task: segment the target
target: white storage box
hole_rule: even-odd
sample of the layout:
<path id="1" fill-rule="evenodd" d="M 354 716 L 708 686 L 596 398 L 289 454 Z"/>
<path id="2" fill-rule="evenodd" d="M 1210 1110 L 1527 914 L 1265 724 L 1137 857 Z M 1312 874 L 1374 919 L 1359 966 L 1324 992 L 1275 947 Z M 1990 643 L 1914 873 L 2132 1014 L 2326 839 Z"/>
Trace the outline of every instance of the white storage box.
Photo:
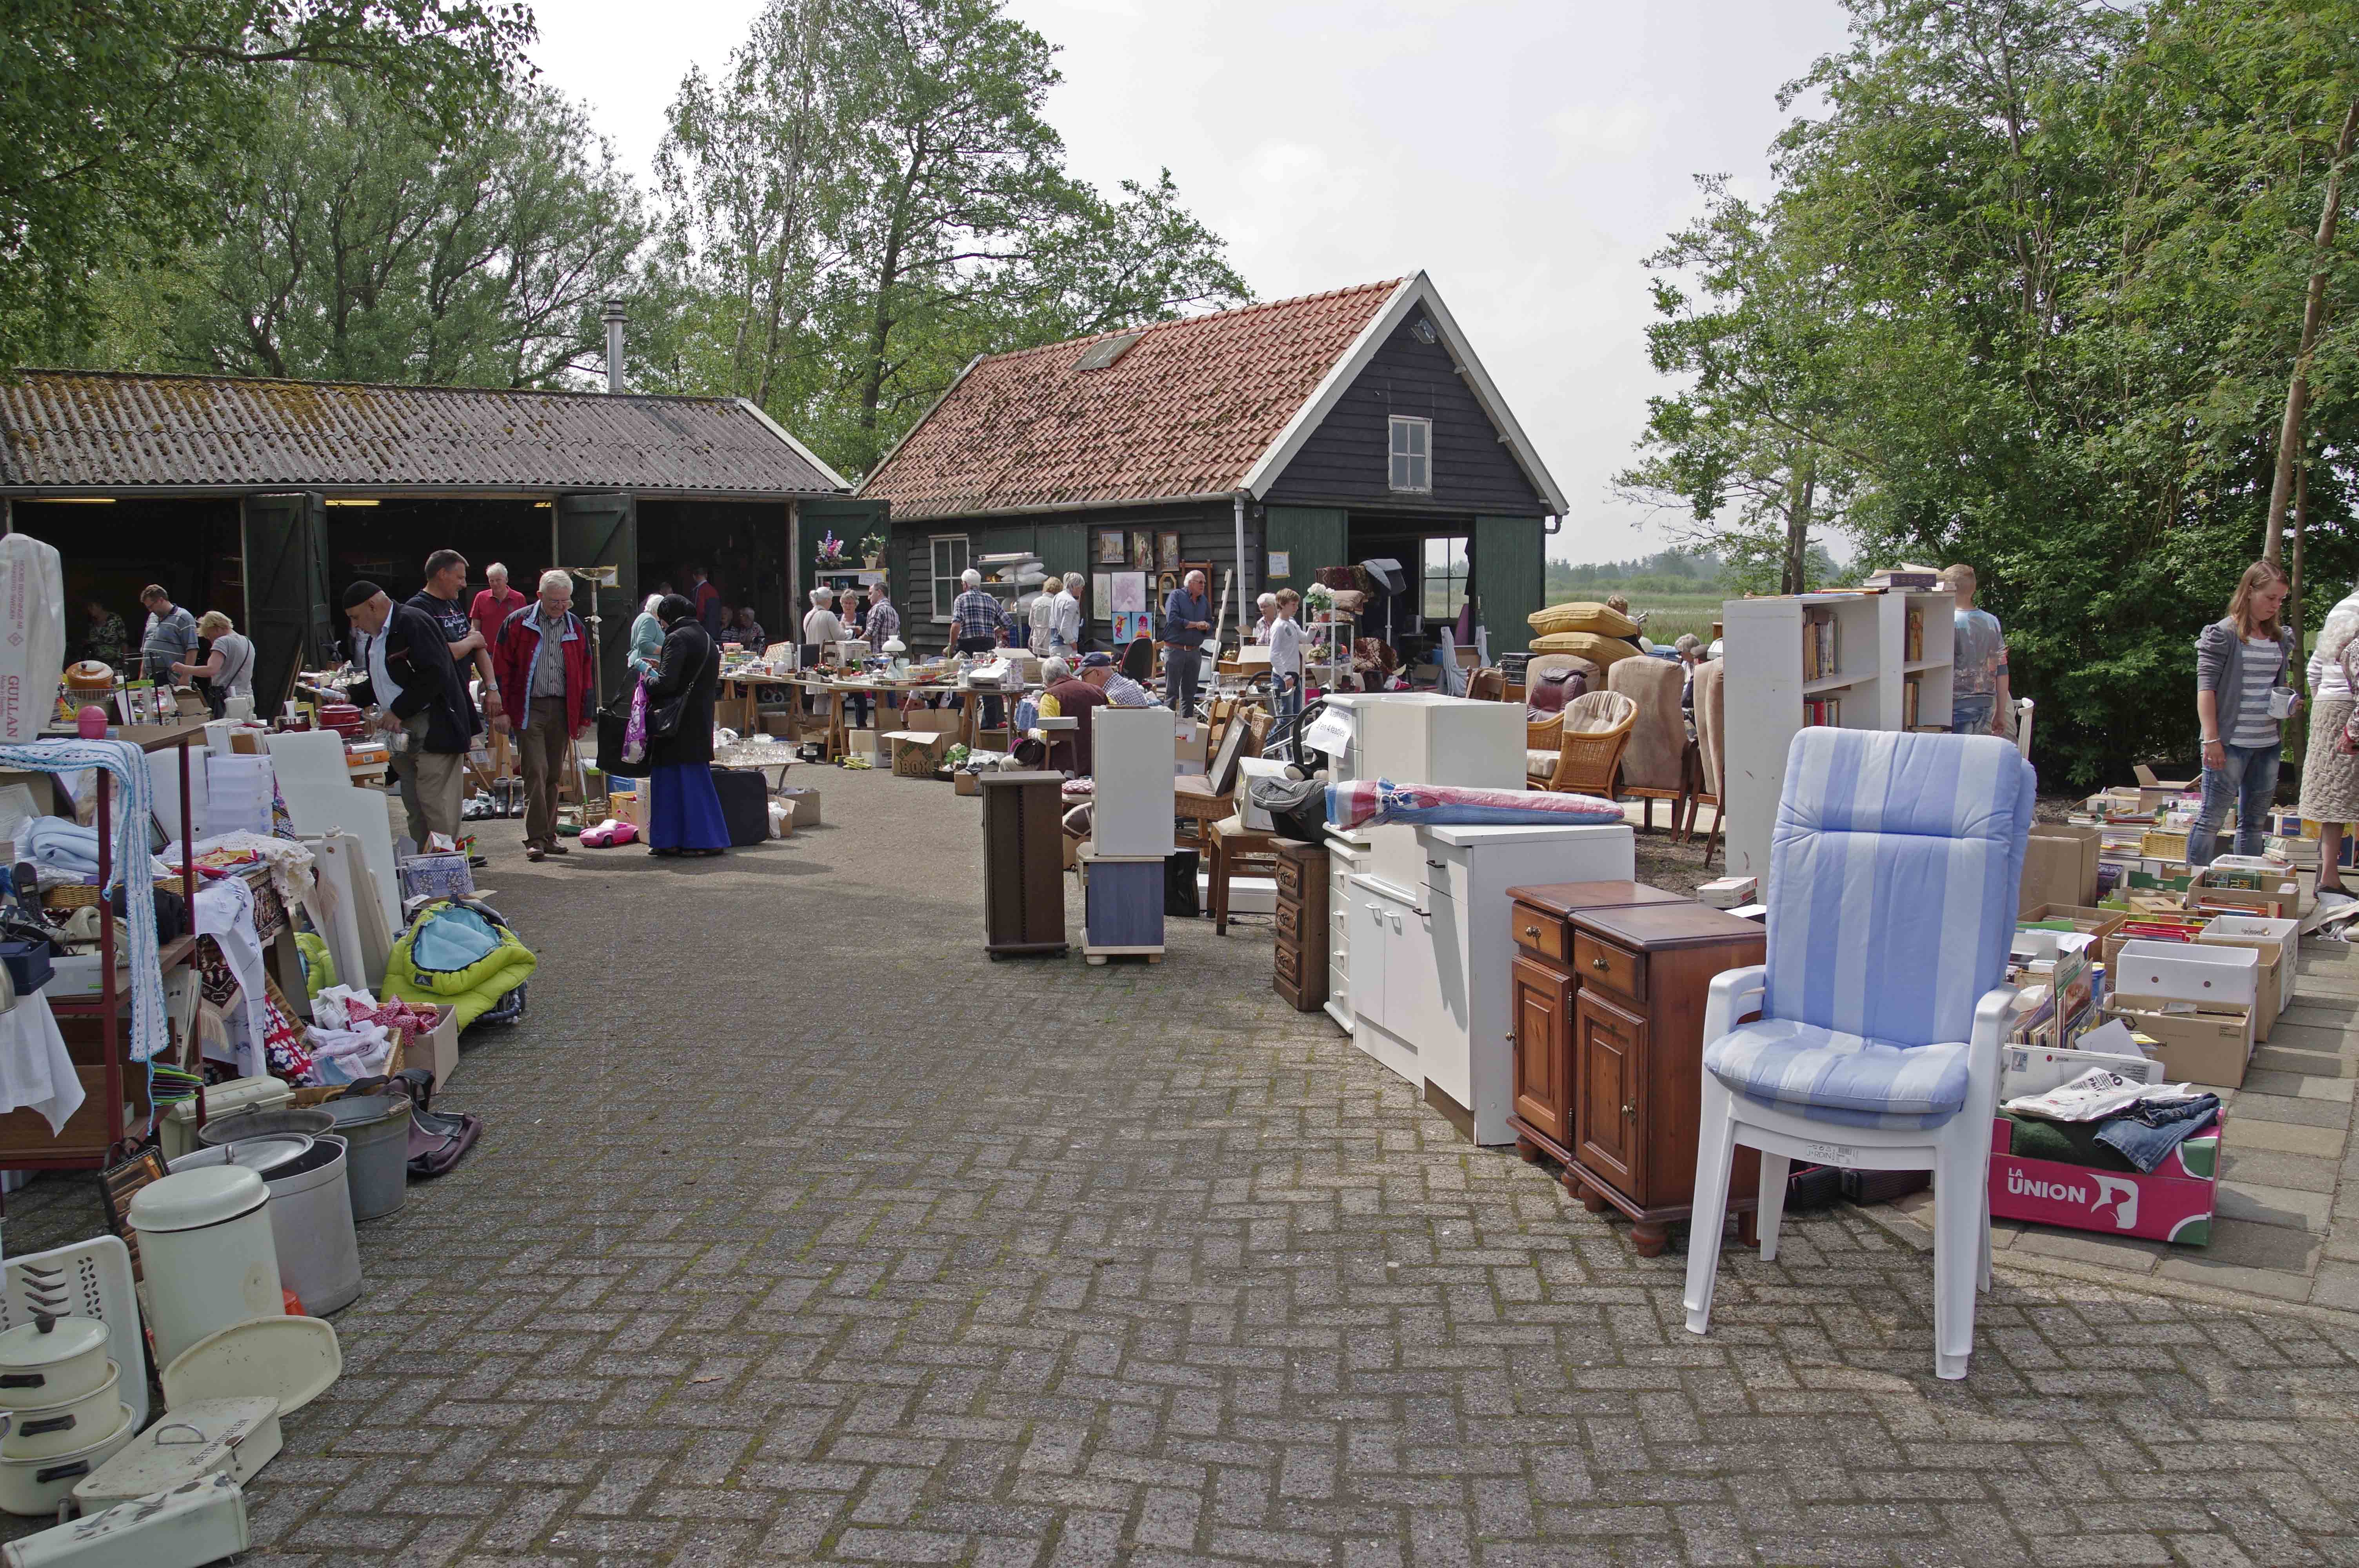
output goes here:
<path id="1" fill-rule="evenodd" d="M 2299 921 L 2288 918 L 2281 919 L 2231 914 L 2215 916 L 2204 928 L 2197 939 L 2201 942 L 2265 948 L 2273 942 L 2278 949 L 2278 986 L 2280 1011 L 2291 1002 L 2295 995 L 2299 956 Z"/>
<path id="2" fill-rule="evenodd" d="M 1250 786 L 1256 779 L 1284 777 L 1288 763 L 1276 759 L 1245 758 L 1238 761 L 1239 775 L 1234 794 L 1241 826 L 1248 831 L 1267 833 L 1275 831 L 1274 825 L 1267 812 L 1252 804 Z"/>
<path id="3" fill-rule="evenodd" d="M 2124 945 L 2107 977 L 2108 993 L 2252 1008 L 2257 994 L 2259 954 L 2249 948 L 2215 945 L 2133 940 Z"/>
<path id="4" fill-rule="evenodd" d="M 103 987 L 101 954 L 94 952 L 57 957 L 51 959 L 52 978 L 41 989 L 41 993 L 52 1000 L 101 995 Z M 129 988 L 127 966 L 127 942 L 117 942 L 118 994 L 127 1000 Z"/>

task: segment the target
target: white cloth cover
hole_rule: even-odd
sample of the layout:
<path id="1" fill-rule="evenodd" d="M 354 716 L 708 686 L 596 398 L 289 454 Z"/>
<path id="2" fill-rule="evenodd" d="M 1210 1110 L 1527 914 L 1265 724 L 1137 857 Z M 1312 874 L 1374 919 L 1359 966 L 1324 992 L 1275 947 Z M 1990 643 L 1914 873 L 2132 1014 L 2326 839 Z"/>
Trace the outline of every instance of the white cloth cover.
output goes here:
<path id="1" fill-rule="evenodd" d="M 237 1065 L 241 1074 L 249 1076 L 266 1074 L 267 1029 L 263 957 L 255 919 L 252 889 L 243 877 L 229 877 L 201 889 L 195 900 L 194 932 L 213 938 L 242 991 L 246 1034 L 239 1048 Z"/>
<path id="2" fill-rule="evenodd" d="M 36 992 L 19 997 L 16 1005 L 0 1017 L 0 1113 L 24 1108 L 38 1111 L 49 1123 L 53 1134 L 60 1133 L 67 1120 L 82 1103 L 86 1096 L 45 995 Z"/>
<path id="3" fill-rule="evenodd" d="M 35 741 L 53 712 L 65 659 L 64 592 L 60 553 L 54 546 L 25 535 L 13 533 L 0 537 L 0 742 L 14 744 Z"/>
<path id="4" fill-rule="evenodd" d="M 0 746 L 0 767 L 56 773 L 98 768 L 115 777 L 110 808 L 116 838 L 114 854 L 116 866 L 141 863 L 147 856 L 148 835 L 154 814 L 152 782 L 144 752 L 124 741 L 58 739 Z M 134 1060 L 147 1061 L 168 1044 L 155 915 L 153 881 L 144 875 L 125 878 L 132 1010 L 131 1050 Z"/>

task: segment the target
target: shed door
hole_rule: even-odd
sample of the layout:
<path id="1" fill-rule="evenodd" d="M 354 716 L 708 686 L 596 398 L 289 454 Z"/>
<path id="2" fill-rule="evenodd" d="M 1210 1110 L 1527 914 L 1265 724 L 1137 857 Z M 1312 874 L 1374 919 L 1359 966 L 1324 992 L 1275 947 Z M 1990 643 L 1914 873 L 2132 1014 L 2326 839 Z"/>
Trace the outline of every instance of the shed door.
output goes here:
<path id="1" fill-rule="evenodd" d="M 1478 517 L 1474 524 L 1472 591 L 1478 597 L 1481 622 L 1488 628 L 1491 657 L 1527 651 L 1531 634 L 1527 617 L 1544 607 L 1543 524 L 1535 518 Z"/>
<path id="2" fill-rule="evenodd" d="M 1077 572 L 1087 576 L 1090 569 L 1087 550 L 1087 525 L 1081 522 L 1040 523 L 1036 529 L 1036 547 L 1047 572 L 1056 576 Z"/>
<path id="3" fill-rule="evenodd" d="M 888 534 L 887 505 L 882 501 L 828 496 L 799 499 L 800 561 L 797 565 L 792 625 L 799 628 L 802 613 L 810 608 L 808 593 L 814 581 L 819 545 L 823 535 L 832 534 L 842 543 L 844 558 L 850 567 L 857 569 L 862 558 L 861 541 L 868 535 Z M 889 546 L 883 559 L 894 600 L 905 600 L 910 585 L 896 579 L 894 555 Z"/>
<path id="4" fill-rule="evenodd" d="M 1291 588 L 1301 594 L 1313 583 L 1319 569 L 1348 564 L 1348 515 L 1343 509 L 1270 506 L 1266 510 L 1265 547 L 1270 556 L 1284 555 L 1286 572 L 1276 571 L 1276 562 L 1266 559 L 1262 581 L 1266 589 Z"/>
<path id="5" fill-rule="evenodd" d="M 599 618 L 601 698 L 623 689 L 631 625 L 639 601 L 635 498 L 625 492 L 561 495 L 556 504 L 556 544 L 560 566 L 572 571 L 599 567 L 614 567 L 617 579 L 610 585 L 590 587 L 577 575 L 574 610 L 587 620 L 593 611 Z"/>
<path id="6" fill-rule="evenodd" d="M 321 497 L 313 492 L 250 496 L 243 503 L 243 540 L 247 586 L 246 628 L 255 645 L 254 688 L 257 717 L 277 714 L 289 695 L 297 670 L 324 665 L 338 631 L 330 602 L 325 505 Z"/>

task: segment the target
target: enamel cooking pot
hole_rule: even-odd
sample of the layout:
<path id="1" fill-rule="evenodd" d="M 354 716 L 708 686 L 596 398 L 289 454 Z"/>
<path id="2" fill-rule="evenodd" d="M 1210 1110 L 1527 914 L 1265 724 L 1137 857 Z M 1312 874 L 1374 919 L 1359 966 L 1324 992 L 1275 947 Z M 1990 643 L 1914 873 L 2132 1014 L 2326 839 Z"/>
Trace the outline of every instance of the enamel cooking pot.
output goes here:
<path id="1" fill-rule="evenodd" d="M 118 1389 L 119 1370 L 111 1359 L 106 1364 L 106 1375 L 100 1386 L 70 1400 L 45 1407 L 12 1409 L 0 1413 L 0 1459 L 17 1460 L 47 1459 L 81 1450 L 113 1434 L 120 1425 Z"/>
<path id="2" fill-rule="evenodd" d="M 60 1406 L 89 1394 L 112 1379 L 107 1325 L 94 1318 L 37 1314 L 32 1320 L 0 1333 L 0 1410 L 24 1410 Z"/>

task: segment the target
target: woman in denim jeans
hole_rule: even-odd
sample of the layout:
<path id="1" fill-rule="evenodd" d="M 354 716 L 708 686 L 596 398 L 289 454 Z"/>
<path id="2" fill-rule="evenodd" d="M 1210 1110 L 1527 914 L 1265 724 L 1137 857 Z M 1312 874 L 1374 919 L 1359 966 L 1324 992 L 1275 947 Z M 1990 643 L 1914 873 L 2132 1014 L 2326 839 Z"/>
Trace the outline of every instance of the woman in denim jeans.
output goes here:
<path id="1" fill-rule="evenodd" d="M 2286 573 L 2273 562 L 2258 561 L 2245 571 L 2223 620 L 2206 627 L 2197 641 L 2197 703 L 2202 740 L 2203 785 L 2201 805 L 2188 837 L 2188 860 L 2191 866 L 2208 865 L 2218 853 L 2218 829 L 2232 801 L 2238 812 L 2234 853 L 2256 857 L 2262 851 L 2278 771 L 2284 719 L 2290 717 L 2299 700 L 2287 683 L 2292 649 L 2291 639 L 2277 619 L 2289 587 Z"/>

